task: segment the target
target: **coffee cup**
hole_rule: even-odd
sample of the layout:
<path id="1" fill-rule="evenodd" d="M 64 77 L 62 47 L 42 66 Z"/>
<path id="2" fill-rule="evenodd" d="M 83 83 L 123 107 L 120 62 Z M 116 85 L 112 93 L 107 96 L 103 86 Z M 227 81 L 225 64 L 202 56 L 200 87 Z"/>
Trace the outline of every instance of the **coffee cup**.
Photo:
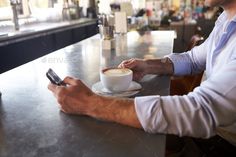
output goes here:
<path id="1" fill-rule="evenodd" d="M 103 69 L 100 73 L 100 79 L 103 86 L 105 88 L 110 92 L 121 92 L 126 91 L 129 87 L 132 81 L 133 75 L 133 74 L 132 70 L 125 68 L 106 68 L 108 69 Z"/>

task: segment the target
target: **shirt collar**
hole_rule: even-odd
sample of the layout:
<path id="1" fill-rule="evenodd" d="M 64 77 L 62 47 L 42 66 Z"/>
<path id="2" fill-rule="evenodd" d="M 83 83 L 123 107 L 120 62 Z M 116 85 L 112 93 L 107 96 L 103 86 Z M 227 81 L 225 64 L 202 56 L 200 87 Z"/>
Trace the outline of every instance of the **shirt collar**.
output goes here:
<path id="1" fill-rule="evenodd" d="M 224 13 L 223 11 L 221 15 L 220 15 L 215 23 L 216 27 L 217 26 L 223 25 L 226 21 L 228 21 L 226 12 L 224 10 Z M 228 22 L 236 22 L 236 15 L 232 18 L 233 19 Z"/>
<path id="2" fill-rule="evenodd" d="M 227 15 L 225 11 L 222 13 L 221 14 L 216 21 L 215 24 L 216 25 L 218 26 L 223 24 L 223 22 L 224 24 L 227 19 Z"/>
<path id="3" fill-rule="evenodd" d="M 236 15 L 235 15 L 232 20 L 234 22 L 236 22 Z"/>

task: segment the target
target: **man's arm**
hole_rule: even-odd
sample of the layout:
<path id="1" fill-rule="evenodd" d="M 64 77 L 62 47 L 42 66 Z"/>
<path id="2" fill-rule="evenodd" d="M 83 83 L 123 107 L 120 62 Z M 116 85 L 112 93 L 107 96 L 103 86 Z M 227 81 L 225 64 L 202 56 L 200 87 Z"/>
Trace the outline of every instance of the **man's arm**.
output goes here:
<path id="1" fill-rule="evenodd" d="M 133 72 L 133 79 L 135 80 L 139 80 L 143 78 L 146 74 L 150 74 L 165 75 L 171 75 L 174 73 L 174 69 L 172 61 L 169 58 L 165 57 L 166 58 L 156 59 L 137 59 L 135 58 L 123 61 L 119 66 L 121 68 L 128 68 L 132 70 Z"/>
<path id="2" fill-rule="evenodd" d="M 91 116 L 95 118 L 107 121 L 111 121 L 137 128 L 141 128 L 141 125 L 137 117 L 134 105 L 134 101 L 133 99 L 123 98 L 111 98 L 98 96 L 97 102 L 87 113 L 88 116 Z"/>
<path id="3" fill-rule="evenodd" d="M 167 56 L 171 61 L 173 64 L 174 70 L 174 75 L 180 75 L 178 76 L 185 75 L 192 75 L 200 73 L 206 69 L 207 52 L 212 48 L 212 43 L 211 43 L 214 38 L 213 36 L 215 32 L 212 32 L 208 38 L 200 45 L 195 47 L 189 51 L 181 53 L 173 53 Z"/>
<path id="4" fill-rule="evenodd" d="M 69 114 L 84 115 L 90 116 L 99 119 L 106 121 L 111 121 L 130 126 L 137 128 L 141 128 L 141 125 L 137 117 L 134 105 L 134 100 L 126 98 L 114 98 L 99 96 L 94 93 L 80 80 L 75 79 L 70 77 L 66 77 L 63 82 L 67 84 L 67 86 L 58 86 L 50 83 L 48 86 L 49 90 L 51 90 L 57 99 L 59 107 L 62 111 Z"/>
<path id="5" fill-rule="evenodd" d="M 138 117 L 142 126 L 147 132 L 156 133 L 162 133 L 175 134 L 181 136 L 204 137 L 208 137 L 213 136 L 216 132 L 217 127 L 227 127 L 231 126 L 235 123 L 236 119 L 236 104 L 235 106 L 236 99 L 235 95 L 236 91 L 236 84 L 235 80 L 236 72 L 236 60 L 234 60 L 224 66 L 212 75 L 209 79 L 205 81 L 198 87 L 192 92 L 187 95 L 181 96 L 160 96 L 138 97 L 135 98 L 135 106 Z"/>
<path id="6" fill-rule="evenodd" d="M 156 59 L 149 59 L 145 60 L 147 64 L 147 74 L 151 74 L 166 75 L 173 75 L 174 71 L 173 63 L 172 62 L 169 58 L 165 57 L 166 58 Z"/>

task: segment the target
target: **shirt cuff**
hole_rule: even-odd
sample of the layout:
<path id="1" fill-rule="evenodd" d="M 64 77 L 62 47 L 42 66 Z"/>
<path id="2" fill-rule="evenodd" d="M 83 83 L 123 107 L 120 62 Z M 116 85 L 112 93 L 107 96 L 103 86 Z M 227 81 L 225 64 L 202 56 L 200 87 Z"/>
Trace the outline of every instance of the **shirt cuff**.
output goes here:
<path id="1" fill-rule="evenodd" d="M 191 72 L 188 71 L 190 70 L 188 64 L 189 66 L 190 60 L 191 59 L 189 59 L 187 54 L 185 53 L 181 54 L 177 53 L 172 53 L 172 54 L 165 56 L 168 57 L 170 59 L 173 64 L 174 68 L 174 75 L 184 75 Z"/>
<path id="2" fill-rule="evenodd" d="M 137 116 L 143 128 L 146 132 L 153 133 L 166 133 L 167 123 L 164 117 L 165 117 L 162 111 L 160 100 L 160 96 L 159 95 L 155 96 L 135 97 L 135 108 Z"/>

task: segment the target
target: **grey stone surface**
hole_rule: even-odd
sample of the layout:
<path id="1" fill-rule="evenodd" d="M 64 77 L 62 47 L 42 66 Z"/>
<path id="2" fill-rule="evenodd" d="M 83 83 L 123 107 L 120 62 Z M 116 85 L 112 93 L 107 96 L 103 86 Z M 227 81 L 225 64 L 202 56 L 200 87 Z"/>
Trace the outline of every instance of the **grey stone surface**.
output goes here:
<path id="1" fill-rule="evenodd" d="M 132 32 L 125 36 L 121 36 L 117 37 L 117 42 L 116 49 L 111 51 L 102 51 L 98 35 L 54 52 L 50 54 L 7 72 L 0 75 L 0 86 L 2 94 L 0 101 L 0 157 L 87 157 L 122 157 L 126 156 L 131 157 L 163 157 L 165 150 L 165 135 L 157 134 L 149 134 L 140 129 L 137 129 L 110 122 L 105 122 L 84 116 L 67 115 L 59 111 L 56 100 L 47 88 L 49 82 L 45 76 L 46 71 L 50 68 L 54 69 L 62 78 L 68 75 L 80 78 L 90 87 L 99 80 L 99 70 L 104 66 L 117 66 L 122 60 L 135 57 L 140 58 L 152 58 L 161 57 L 172 52 L 173 46 L 173 39 L 170 33 L 151 32 L 147 32 L 141 35 L 136 32 Z M 141 96 L 158 94 L 163 95 L 168 95 L 169 89 L 169 78 L 149 75 L 145 77 L 140 83 L 144 89 L 137 95 Z"/>

